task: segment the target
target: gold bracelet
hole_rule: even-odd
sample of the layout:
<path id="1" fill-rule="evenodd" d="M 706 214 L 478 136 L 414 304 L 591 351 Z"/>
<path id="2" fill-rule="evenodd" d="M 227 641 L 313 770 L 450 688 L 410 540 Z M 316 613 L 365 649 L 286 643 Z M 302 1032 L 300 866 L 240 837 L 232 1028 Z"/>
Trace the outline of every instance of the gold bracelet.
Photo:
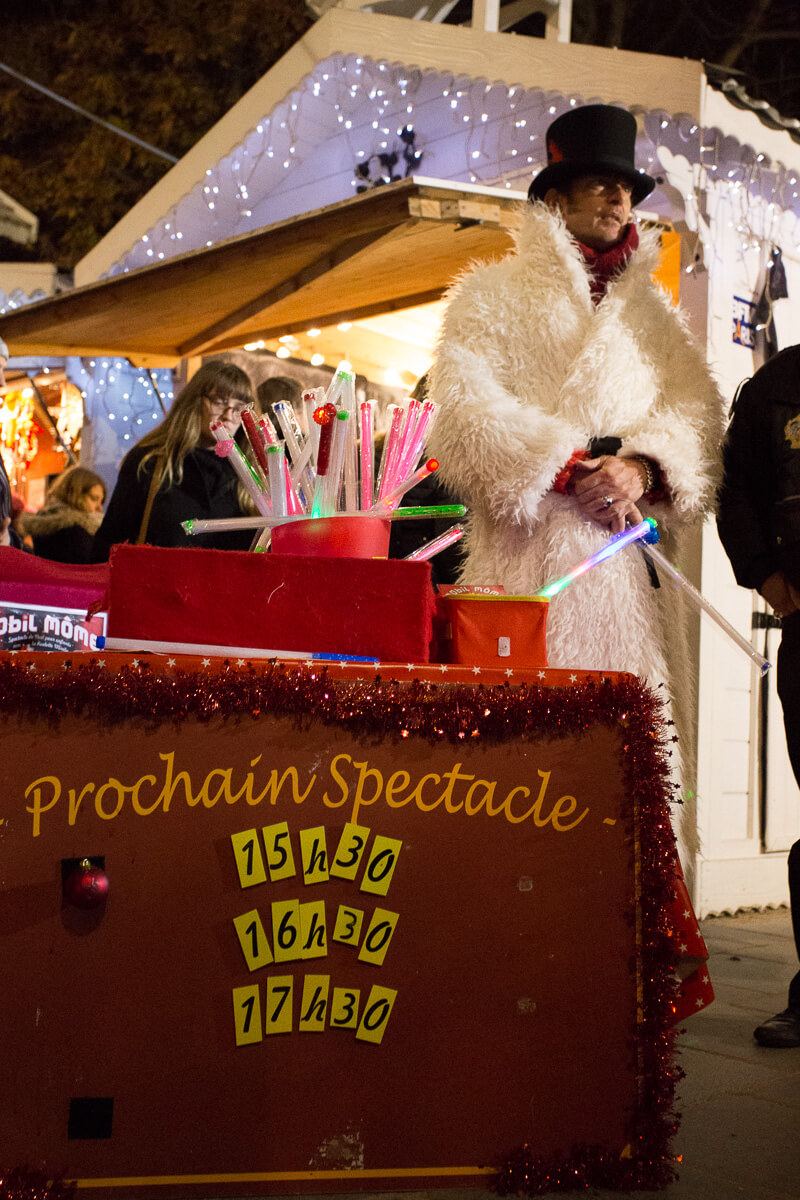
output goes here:
<path id="1" fill-rule="evenodd" d="M 643 495 L 646 496 L 655 489 L 656 481 L 656 477 L 654 468 L 650 460 L 643 456 L 635 455 L 632 460 L 642 465 L 645 471 L 645 481 L 643 487 Z"/>

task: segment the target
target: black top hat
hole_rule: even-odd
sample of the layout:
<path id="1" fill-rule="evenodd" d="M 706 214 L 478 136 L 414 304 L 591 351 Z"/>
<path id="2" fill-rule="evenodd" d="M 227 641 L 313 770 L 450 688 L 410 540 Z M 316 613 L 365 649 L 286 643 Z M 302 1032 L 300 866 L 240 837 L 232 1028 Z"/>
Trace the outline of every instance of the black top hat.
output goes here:
<path id="1" fill-rule="evenodd" d="M 628 179 L 632 186 L 632 205 L 640 203 L 655 188 L 655 180 L 635 167 L 634 155 L 637 126 L 634 116 L 624 109 L 614 106 L 599 104 L 584 106 L 569 110 L 550 125 L 546 133 L 548 164 L 534 179 L 527 194 L 531 201 L 543 199 L 549 189 L 562 187 L 580 176 L 600 172 L 615 172 Z"/>

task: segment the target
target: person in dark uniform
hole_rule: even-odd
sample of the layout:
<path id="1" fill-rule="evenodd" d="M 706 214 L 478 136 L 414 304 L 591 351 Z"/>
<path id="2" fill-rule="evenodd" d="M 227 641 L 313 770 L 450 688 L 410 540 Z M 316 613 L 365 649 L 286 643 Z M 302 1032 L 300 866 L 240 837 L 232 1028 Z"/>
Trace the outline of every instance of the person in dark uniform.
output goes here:
<path id="1" fill-rule="evenodd" d="M 738 391 L 723 449 L 724 477 L 719 500 L 718 531 L 739 585 L 759 591 L 783 623 L 777 662 L 777 685 L 783 711 L 788 750 L 795 778 L 800 786 L 800 345 L 785 349 L 770 360 Z M 787 1008 L 762 1023 L 754 1030 L 754 1037 L 761 1045 L 779 1048 L 800 1047 L 800 969 L 790 982 Z M 790 849 L 788 859 L 790 903 L 795 944 L 800 961 L 800 839 Z"/>

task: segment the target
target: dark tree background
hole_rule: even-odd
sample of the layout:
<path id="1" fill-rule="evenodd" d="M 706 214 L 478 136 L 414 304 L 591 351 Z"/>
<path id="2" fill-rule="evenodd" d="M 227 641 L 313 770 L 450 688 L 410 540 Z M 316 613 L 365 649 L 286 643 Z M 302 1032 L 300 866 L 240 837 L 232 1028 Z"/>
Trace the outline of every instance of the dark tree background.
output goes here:
<path id="1" fill-rule="evenodd" d="M 0 61 L 179 159 L 308 28 L 314 19 L 302 0 L 4 0 Z M 84 255 L 167 170 L 169 164 L 0 72 L 0 187 L 39 216 L 41 233 L 36 247 L 27 252 L 0 238 L 0 259 L 30 257 L 68 267 Z M 653 53 L 704 59 L 737 76 L 753 97 L 767 100 L 786 117 L 800 117 L 800 0 L 637 0 L 574 0 L 572 40 Z M 461 0 L 448 21 L 469 20 L 469 0 Z M 531 17 L 516 32 L 536 35 L 541 26 Z"/>
<path id="2" fill-rule="evenodd" d="M 306 30 L 312 21 L 301 0 L 4 0 L 0 61 L 102 118 L 179 159 Z M 169 164 L 0 71 L 0 187 L 40 218 L 40 234 L 34 257 L 69 267 L 86 253 L 169 168 Z M 15 257 L 11 242 L 0 246 L 0 258 Z"/>

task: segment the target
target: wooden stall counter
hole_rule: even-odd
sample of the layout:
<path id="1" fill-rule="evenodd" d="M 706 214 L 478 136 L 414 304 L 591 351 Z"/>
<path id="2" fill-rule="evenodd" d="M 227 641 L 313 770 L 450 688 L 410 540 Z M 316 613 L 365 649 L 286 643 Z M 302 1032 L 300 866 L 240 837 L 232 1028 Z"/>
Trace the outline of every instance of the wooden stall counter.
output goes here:
<path id="1" fill-rule="evenodd" d="M 20 653 L 0 655 L 2 918 L 6 1082 L 0 1136 L 5 1168 L 30 1163 L 77 1180 L 78 1191 L 103 1196 L 231 1196 L 487 1185 L 533 1192 L 557 1186 L 660 1187 L 671 1179 L 675 957 L 665 917 L 674 884 L 665 741 L 657 699 L 634 677 L 583 672 L 498 670 L 393 663 L 376 667 L 126 655 Z"/>

